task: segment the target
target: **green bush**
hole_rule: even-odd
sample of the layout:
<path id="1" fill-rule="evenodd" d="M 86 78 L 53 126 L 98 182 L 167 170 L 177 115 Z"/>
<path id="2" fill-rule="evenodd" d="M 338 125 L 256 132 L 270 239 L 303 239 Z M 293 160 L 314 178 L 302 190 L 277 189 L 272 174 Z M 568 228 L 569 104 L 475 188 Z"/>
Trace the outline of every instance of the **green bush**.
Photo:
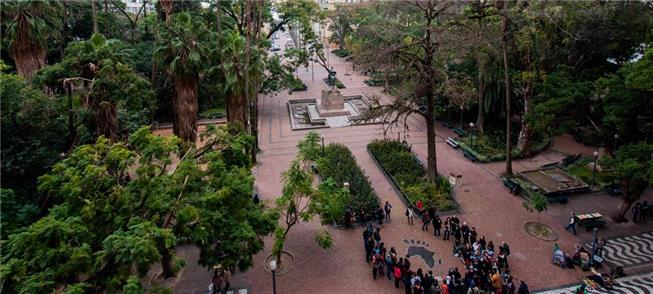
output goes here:
<path id="1" fill-rule="evenodd" d="M 203 119 L 212 119 L 223 118 L 226 116 L 224 108 L 211 108 L 213 109 L 208 109 L 204 111 L 199 114 L 199 117 Z"/>
<path id="2" fill-rule="evenodd" d="M 396 183 L 411 203 L 416 203 L 419 199 L 427 206 L 434 206 L 440 211 L 446 211 L 455 209 L 456 205 L 451 196 L 451 186 L 445 178 L 438 176 L 435 185 L 426 179 L 426 172 L 423 167 L 410 151 L 405 148 L 400 142 L 387 140 L 375 140 L 368 144 L 367 148 Z"/>
<path id="3" fill-rule="evenodd" d="M 350 52 L 346 49 L 337 49 L 332 51 L 332 53 L 333 53 L 337 56 L 342 58 L 346 57 L 350 55 Z"/>
<path id="4" fill-rule="evenodd" d="M 367 178 L 356 162 L 354 157 L 349 149 L 345 145 L 333 143 L 325 147 L 323 155 L 316 161 L 319 174 L 324 179 L 332 179 L 340 188 L 346 182 L 350 183 L 349 192 L 350 197 L 346 201 L 346 205 L 351 207 L 356 213 L 363 209 L 369 215 L 379 207 L 379 199 L 370 184 Z"/>
<path id="5" fill-rule="evenodd" d="M 341 89 L 346 88 L 342 82 L 338 79 L 336 77 L 334 84 L 335 82 L 335 87 L 338 87 L 336 88 Z M 334 86 L 329 80 L 328 78 L 324 78 L 325 83 L 330 86 Z"/>

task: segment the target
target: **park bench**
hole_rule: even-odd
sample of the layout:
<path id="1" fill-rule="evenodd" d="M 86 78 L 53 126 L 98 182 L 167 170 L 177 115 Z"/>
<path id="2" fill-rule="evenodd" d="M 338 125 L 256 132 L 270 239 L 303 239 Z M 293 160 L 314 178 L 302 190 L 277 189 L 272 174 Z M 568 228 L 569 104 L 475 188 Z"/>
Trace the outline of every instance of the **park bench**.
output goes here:
<path id="1" fill-rule="evenodd" d="M 453 138 L 449 137 L 446 139 L 446 143 L 454 148 L 458 148 L 459 147 L 458 144 Z"/>
<path id="2" fill-rule="evenodd" d="M 442 125 L 448 128 L 449 129 L 451 129 L 453 127 L 451 123 L 446 120 L 442 120 Z"/>
<path id="3" fill-rule="evenodd" d="M 597 220 L 592 220 L 581 223 L 579 226 L 585 228 L 587 232 L 588 231 L 593 230 L 591 229 L 603 227 L 606 225 L 606 222 L 600 219 L 595 219 Z"/>
<path id="4" fill-rule="evenodd" d="M 478 160 L 476 156 L 470 152 L 466 150 L 463 150 L 463 152 L 464 156 L 473 162 L 476 162 Z"/>
<path id="5" fill-rule="evenodd" d="M 615 197 L 615 196 L 619 196 L 623 194 L 623 189 L 618 184 L 614 184 L 608 186 L 604 189 L 609 195 Z"/>
<path id="6" fill-rule="evenodd" d="M 554 167 L 558 165 L 558 162 L 552 162 L 554 163 L 550 163 L 542 165 L 541 168 L 549 168 Z"/>
<path id="7" fill-rule="evenodd" d="M 520 193 L 521 192 L 521 188 L 516 182 L 509 178 L 503 178 L 503 180 L 504 186 L 505 186 L 510 190 L 512 194 L 516 195 Z"/>
<path id="8" fill-rule="evenodd" d="M 460 128 L 454 128 L 454 133 L 455 133 L 461 137 L 464 137 L 466 134 L 466 132 Z"/>

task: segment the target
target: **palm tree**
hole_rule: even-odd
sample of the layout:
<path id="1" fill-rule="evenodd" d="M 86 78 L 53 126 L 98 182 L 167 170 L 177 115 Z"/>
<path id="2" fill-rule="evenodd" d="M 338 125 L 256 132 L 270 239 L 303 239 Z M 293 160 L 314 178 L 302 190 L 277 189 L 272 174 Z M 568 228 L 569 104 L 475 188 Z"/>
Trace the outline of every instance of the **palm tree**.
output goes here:
<path id="1" fill-rule="evenodd" d="M 46 41 L 51 32 L 58 32 L 62 24 L 59 15 L 63 10 L 62 4 L 58 1 L 3 1 L 1 8 L 3 21 L 7 21 L 7 29 L 6 33 L 9 40 L 10 53 L 15 62 L 17 71 L 19 75 L 30 81 L 35 73 L 45 65 L 47 52 Z"/>
<path id="2" fill-rule="evenodd" d="M 197 112 L 198 108 L 197 95 L 199 81 L 208 51 L 205 45 L 209 33 L 201 21 L 193 21 L 188 13 L 183 12 L 176 15 L 170 25 L 163 28 L 159 46 L 156 51 L 155 55 L 174 82 L 175 92 L 173 97 L 174 119 L 174 133 L 183 140 L 189 142 L 195 142 L 197 137 Z"/>

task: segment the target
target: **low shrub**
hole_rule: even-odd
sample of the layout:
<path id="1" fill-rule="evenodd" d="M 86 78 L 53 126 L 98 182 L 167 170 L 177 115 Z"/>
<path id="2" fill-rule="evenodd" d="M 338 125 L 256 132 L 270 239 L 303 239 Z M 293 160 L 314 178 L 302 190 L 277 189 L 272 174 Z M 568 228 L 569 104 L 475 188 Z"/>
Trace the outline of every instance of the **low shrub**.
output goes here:
<path id="1" fill-rule="evenodd" d="M 213 109 L 208 109 L 204 111 L 199 114 L 199 117 L 203 119 L 212 119 L 223 118 L 226 116 L 224 108 L 211 108 Z"/>
<path id="2" fill-rule="evenodd" d="M 336 49 L 330 52 L 334 53 L 337 56 L 342 58 L 346 57 L 350 55 L 350 52 L 346 49 L 342 49 L 338 48 L 340 49 Z"/>
<path id="3" fill-rule="evenodd" d="M 342 187 L 345 181 L 349 183 L 349 198 L 342 200 L 346 202 L 343 207 L 350 206 L 357 214 L 361 209 L 365 211 L 367 215 L 371 215 L 379 206 L 379 199 L 371 186 L 367 177 L 357 164 L 354 157 L 349 149 L 341 144 L 333 143 L 324 147 L 324 153 L 320 156 L 316 162 L 319 175 L 324 179 L 330 179 L 334 181 L 338 187 Z"/>
<path id="4" fill-rule="evenodd" d="M 334 84 L 331 83 L 328 78 L 325 78 L 324 81 L 327 85 L 332 86 L 335 84 L 335 88 L 336 86 L 339 90 L 340 89 L 346 88 L 342 82 L 338 79 L 336 77 Z"/>
<path id="5" fill-rule="evenodd" d="M 404 145 L 397 141 L 385 140 L 374 140 L 366 146 L 370 152 L 376 159 L 384 170 L 391 176 L 395 183 L 410 203 L 413 204 L 420 200 L 427 206 L 434 206 L 440 211 L 446 211 L 455 209 L 456 205 L 451 196 L 451 186 L 445 178 L 439 176 L 434 184 L 430 182 L 426 179 L 426 172 L 424 168 L 411 152 L 404 147 Z"/>

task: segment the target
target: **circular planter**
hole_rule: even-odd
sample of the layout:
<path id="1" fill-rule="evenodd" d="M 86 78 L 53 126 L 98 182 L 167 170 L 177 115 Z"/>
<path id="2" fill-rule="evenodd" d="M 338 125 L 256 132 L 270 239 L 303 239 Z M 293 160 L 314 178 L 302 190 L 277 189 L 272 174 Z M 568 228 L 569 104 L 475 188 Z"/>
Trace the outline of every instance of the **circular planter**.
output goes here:
<path id="1" fill-rule="evenodd" d="M 559 236 L 557 232 L 552 228 L 543 223 L 535 222 L 527 222 L 524 226 L 524 230 L 530 235 L 541 240 L 552 242 L 558 240 Z"/>
<path id="2" fill-rule="evenodd" d="M 278 263 L 275 273 L 278 276 L 284 275 L 290 272 L 294 269 L 295 260 L 294 255 L 287 251 L 283 250 L 281 253 L 281 264 Z M 269 267 L 269 261 L 277 257 L 270 254 L 265 258 L 263 266 L 264 271 L 271 274 L 271 271 Z"/>

